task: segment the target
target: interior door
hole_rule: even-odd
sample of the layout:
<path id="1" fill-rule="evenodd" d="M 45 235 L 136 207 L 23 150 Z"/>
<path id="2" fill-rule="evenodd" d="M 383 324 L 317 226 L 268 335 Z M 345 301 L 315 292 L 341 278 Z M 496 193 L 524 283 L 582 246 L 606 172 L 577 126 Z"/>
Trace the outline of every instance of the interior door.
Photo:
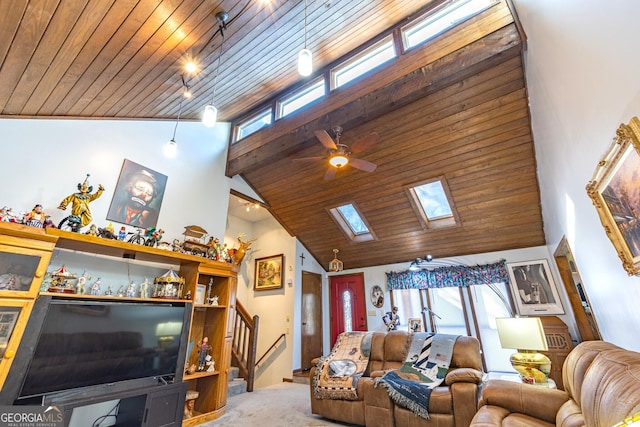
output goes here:
<path id="1" fill-rule="evenodd" d="M 367 331 L 366 305 L 364 287 L 364 278 L 362 273 L 355 274 L 334 276 L 330 276 L 330 300 L 331 322 L 331 341 L 332 347 L 335 342 L 339 334 L 346 331 Z"/>
<path id="2" fill-rule="evenodd" d="M 312 366 L 311 362 L 314 358 L 321 357 L 323 353 L 322 338 L 323 334 L 322 329 L 322 275 L 304 271 L 302 273 L 302 297 L 301 354 L 301 369 L 304 371 L 310 370 Z"/>

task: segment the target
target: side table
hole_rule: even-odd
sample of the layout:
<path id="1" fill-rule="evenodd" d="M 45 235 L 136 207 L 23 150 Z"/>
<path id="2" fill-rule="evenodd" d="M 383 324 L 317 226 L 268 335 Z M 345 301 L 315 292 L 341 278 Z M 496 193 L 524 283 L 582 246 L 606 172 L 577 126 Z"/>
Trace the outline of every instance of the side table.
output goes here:
<path id="1" fill-rule="evenodd" d="M 491 379 L 497 379 L 515 382 L 522 383 L 519 374 L 515 373 L 503 372 L 489 372 L 484 375 L 483 379 L 483 383 Z M 549 381 L 546 383 L 541 383 L 527 384 L 529 385 L 549 388 L 556 389 L 557 385 L 553 379 L 549 378 Z"/>

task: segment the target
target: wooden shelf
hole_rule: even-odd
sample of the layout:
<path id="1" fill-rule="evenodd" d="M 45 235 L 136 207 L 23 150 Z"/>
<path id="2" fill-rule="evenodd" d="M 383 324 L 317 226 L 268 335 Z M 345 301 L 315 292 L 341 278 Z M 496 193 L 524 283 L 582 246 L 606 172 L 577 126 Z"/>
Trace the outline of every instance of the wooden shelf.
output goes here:
<path id="1" fill-rule="evenodd" d="M 206 258 L 194 255 L 171 251 L 115 240 L 89 235 L 77 233 L 51 228 L 46 228 L 46 234 L 57 237 L 57 242 L 56 247 L 75 251 L 105 255 L 125 259 L 132 259 L 136 260 L 160 263 L 178 264 L 182 265 L 189 264 L 201 264 L 217 270 L 231 271 L 234 266 L 228 263 L 210 260 Z"/>
<path id="2" fill-rule="evenodd" d="M 185 381 L 207 377 L 219 375 L 221 373 L 217 370 L 216 370 L 212 372 L 197 372 L 193 374 L 184 374 L 183 379 Z"/>

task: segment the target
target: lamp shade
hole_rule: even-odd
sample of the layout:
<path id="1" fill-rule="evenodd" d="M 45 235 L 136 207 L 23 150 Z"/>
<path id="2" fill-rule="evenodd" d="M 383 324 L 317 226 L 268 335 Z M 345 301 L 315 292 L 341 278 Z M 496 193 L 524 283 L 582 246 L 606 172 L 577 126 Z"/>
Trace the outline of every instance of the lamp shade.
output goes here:
<path id="1" fill-rule="evenodd" d="M 313 69 L 312 52 L 308 49 L 305 48 L 299 51 L 298 58 L 298 68 L 299 74 L 306 77 L 312 74 Z"/>
<path id="2" fill-rule="evenodd" d="M 347 165 L 349 161 L 348 157 L 342 154 L 336 154 L 332 156 L 331 156 L 329 160 L 329 163 L 333 166 L 337 168 L 341 168 Z"/>
<path id="3" fill-rule="evenodd" d="M 516 318 L 496 318 L 496 324 L 502 348 L 524 350 L 538 350 L 547 351 L 548 348 L 541 319 L 537 317 L 520 317 Z"/>
<path id="4" fill-rule="evenodd" d="M 202 120 L 203 125 L 207 127 L 214 127 L 217 121 L 217 108 L 212 104 L 210 104 L 205 107 L 203 115 Z"/>

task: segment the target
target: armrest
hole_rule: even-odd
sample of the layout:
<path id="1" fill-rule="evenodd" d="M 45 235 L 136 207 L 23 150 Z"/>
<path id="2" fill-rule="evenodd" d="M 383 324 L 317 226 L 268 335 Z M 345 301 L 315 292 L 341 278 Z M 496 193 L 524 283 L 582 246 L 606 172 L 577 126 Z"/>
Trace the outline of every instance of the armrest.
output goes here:
<path id="1" fill-rule="evenodd" d="M 526 415 L 555 424 L 556 415 L 560 407 L 569 400 L 569 396 L 565 391 L 538 386 L 496 379 L 487 381 L 483 387 L 480 401 L 478 407 L 490 405 L 501 407 L 513 413 L 518 413 Z"/>
<path id="2" fill-rule="evenodd" d="M 471 368 L 456 368 L 448 372 L 445 378 L 445 384 L 450 385 L 457 382 L 462 382 L 479 384 L 482 382 L 483 374 L 481 371 Z"/>

